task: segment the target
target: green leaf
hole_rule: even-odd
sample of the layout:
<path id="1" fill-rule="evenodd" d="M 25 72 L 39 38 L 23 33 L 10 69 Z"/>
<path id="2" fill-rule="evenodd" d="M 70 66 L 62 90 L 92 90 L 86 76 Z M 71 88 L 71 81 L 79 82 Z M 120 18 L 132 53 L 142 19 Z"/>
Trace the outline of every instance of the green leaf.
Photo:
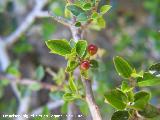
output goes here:
<path id="1" fill-rule="evenodd" d="M 86 3 L 83 5 L 83 9 L 86 10 L 90 10 L 92 6 L 91 3 Z"/>
<path id="2" fill-rule="evenodd" d="M 73 39 L 69 39 L 71 40 L 69 42 L 71 47 L 74 48 L 76 43 Z"/>
<path id="3" fill-rule="evenodd" d="M 7 73 L 12 75 L 16 77 L 20 77 L 21 74 L 18 68 L 19 66 L 19 62 L 17 61 L 15 62 L 14 62 L 11 64 L 9 66 L 6 71 Z"/>
<path id="4" fill-rule="evenodd" d="M 113 90 L 109 92 L 108 91 L 105 95 L 105 101 L 111 105 L 115 108 L 121 110 L 125 109 L 128 101 L 127 96 L 121 91 L 117 89 Z"/>
<path id="5" fill-rule="evenodd" d="M 72 101 L 78 98 L 77 97 L 75 94 L 71 93 L 66 93 L 63 95 L 63 99 L 66 101 Z"/>
<path id="6" fill-rule="evenodd" d="M 160 110 L 153 106 L 154 105 L 148 104 L 144 107 L 146 108 L 140 111 L 137 112 L 142 116 L 146 118 L 152 118 L 156 117 L 160 115 Z"/>
<path id="7" fill-rule="evenodd" d="M 79 40 L 76 45 L 76 51 L 79 57 L 83 57 L 85 54 L 87 47 L 87 41 L 85 40 Z"/>
<path id="8" fill-rule="evenodd" d="M 58 54 L 64 56 L 71 53 L 71 49 L 72 49 L 68 41 L 66 40 L 47 40 L 46 43 L 47 47 L 51 50 L 51 54 L 52 53 Z"/>
<path id="9" fill-rule="evenodd" d="M 134 78 L 143 77 L 144 72 L 142 71 L 141 70 L 138 74 L 135 69 L 131 72 L 133 73 L 130 75 Z"/>
<path id="10" fill-rule="evenodd" d="M 71 12 L 67 9 L 67 7 L 69 4 L 68 2 L 65 7 L 65 12 L 64 10 L 65 15 L 64 13 L 65 17 L 67 17 L 67 18 L 71 16 Z"/>
<path id="11" fill-rule="evenodd" d="M 132 71 L 133 70 L 131 66 L 129 65 L 127 61 L 122 58 L 118 56 L 117 56 L 112 60 L 114 61 L 114 65 L 116 69 L 116 70 L 120 76 L 125 77 L 123 78 L 127 78 L 131 77 Z"/>
<path id="12" fill-rule="evenodd" d="M 131 91 L 126 92 L 127 97 L 129 102 L 134 102 L 134 93 L 131 89 Z"/>
<path id="13" fill-rule="evenodd" d="M 88 17 L 86 13 L 80 13 L 77 17 L 77 21 L 83 22 L 88 20 Z"/>
<path id="14" fill-rule="evenodd" d="M 106 23 L 103 17 L 98 17 L 97 20 L 97 25 L 101 28 L 105 28 L 106 24 Z"/>
<path id="15" fill-rule="evenodd" d="M 116 111 L 112 116 L 111 120 L 128 120 L 129 119 L 129 115 L 128 111 Z"/>
<path id="16" fill-rule="evenodd" d="M 150 93 L 143 91 L 139 91 L 141 92 L 137 92 L 134 96 L 134 101 L 133 105 L 130 105 L 134 108 L 140 110 L 144 109 L 146 105 L 147 105 L 149 101 L 151 96 Z"/>
<path id="17" fill-rule="evenodd" d="M 80 7 L 76 5 L 75 5 L 71 4 L 73 5 L 68 5 L 67 8 L 74 16 L 77 16 L 81 14 L 81 13 L 85 13 L 85 11 Z"/>
<path id="18" fill-rule="evenodd" d="M 79 63 L 77 61 L 71 60 L 73 61 L 68 61 L 66 69 L 66 72 L 72 72 L 78 67 Z"/>
<path id="19" fill-rule="evenodd" d="M 129 83 L 127 81 L 123 81 L 121 86 L 121 90 L 125 93 L 131 91 L 133 88 L 128 85 Z"/>
<path id="20" fill-rule="evenodd" d="M 74 78 L 72 77 L 70 77 L 69 82 L 70 90 L 71 88 L 72 92 L 77 92 L 77 88 L 75 83 L 74 82 Z"/>
<path id="21" fill-rule="evenodd" d="M 77 61 L 77 57 L 76 46 L 76 42 L 73 48 L 72 47 L 71 53 L 66 55 L 65 58 L 69 60 L 70 61 Z"/>
<path id="22" fill-rule="evenodd" d="M 98 68 L 98 66 L 99 66 L 97 61 L 95 60 L 90 60 L 90 66 L 93 68 Z"/>
<path id="23" fill-rule="evenodd" d="M 146 74 L 145 72 L 142 79 L 142 77 L 138 78 L 138 85 L 139 87 L 150 86 L 160 85 L 160 77 L 157 77 L 151 74 L 146 72 Z"/>
<path id="24" fill-rule="evenodd" d="M 100 15 L 96 12 L 94 12 L 93 14 L 92 12 L 91 18 L 96 20 L 99 16 Z"/>
<path id="25" fill-rule="evenodd" d="M 149 72 L 156 76 L 159 76 L 160 74 L 160 63 L 157 63 L 153 65 L 149 68 Z"/>
<path id="26" fill-rule="evenodd" d="M 42 80 L 45 75 L 45 72 L 43 66 L 38 66 L 38 67 L 35 72 L 36 74 L 35 79 L 40 80 L 38 81 Z"/>
<path id="27" fill-rule="evenodd" d="M 75 25 L 76 27 L 80 27 L 81 26 L 81 22 L 76 22 Z"/>
<path id="28" fill-rule="evenodd" d="M 104 14 L 109 11 L 112 6 L 108 5 L 105 5 L 100 8 L 100 13 L 103 14 Z"/>
<path id="29" fill-rule="evenodd" d="M 29 86 L 29 89 L 33 91 L 37 91 L 41 89 L 41 84 L 40 83 L 36 83 L 36 82 L 32 84 Z"/>

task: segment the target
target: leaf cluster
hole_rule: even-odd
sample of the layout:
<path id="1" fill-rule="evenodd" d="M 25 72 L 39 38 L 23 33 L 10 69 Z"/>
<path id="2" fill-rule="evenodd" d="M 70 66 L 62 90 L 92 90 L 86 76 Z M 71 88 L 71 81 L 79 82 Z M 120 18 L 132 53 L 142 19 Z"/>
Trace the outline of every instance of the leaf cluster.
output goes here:
<path id="1" fill-rule="evenodd" d="M 159 115 L 160 115 L 160 111 L 155 107 L 149 103 L 149 102 L 151 98 L 151 93 L 150 93 L 146 91 L 142 91 L 134 92 L 134 89 L 137 87 L 141 87 L 152 86 L 160 84 L 159 71 L 160 73 L 160 64 L 158 63 L 151 66 L 148 70 L 149 71 L 142 72 L 142 71 L 138 73 L 126 60 L 121 57 L 117 56 L 113 58 L 114 64 L 114 65 L 117 72 L 124 80 L 122 82 L 121 87 L 108 92 L 105 95 L 105 101 L 112 106 L 118 110 L 118 111 L 115 112 L 112 117 L 112 120 L 117 120 L 117 118 L 125 120 L 131 119 L 135 113 L 139 112 L 137 113 L 139 114 L 145 118 L 153 118 Z"/>

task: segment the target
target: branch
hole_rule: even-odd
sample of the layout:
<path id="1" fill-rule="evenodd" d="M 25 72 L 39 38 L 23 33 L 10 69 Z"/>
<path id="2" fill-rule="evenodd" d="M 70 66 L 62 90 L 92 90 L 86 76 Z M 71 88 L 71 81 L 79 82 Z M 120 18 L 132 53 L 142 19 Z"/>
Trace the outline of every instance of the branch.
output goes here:
<path id="1" fill-rule="evenodd" d="M 96 104 L 92 89 L 92 85 L 91 87 L 92 83 L 91 85 L 91 80 L 87 79 L 84 79 L 82 76 L 82 81 L 84 85 L 86 94 L 86 100 L 91 113 L 92 117 L 93 120 L 102 120 L 98 106 Z"/>
<path id="2" fill-rule="evenodd" d="M 42 13 L 44 14 L 42 15 L 40 15 L 41 12 L 43 8 L 48 2 L 48 0 L 41 0 L 37 1 L 35 6 L 33 10 L 30 12 L 26 18 L 16 30 L 17 31 L 15 31 L 5 39 L 5 42 L 6 46 L 10 46 L 17 41 L 20 36 L 30 27 L 37 17 L 49 17 L 45 15 L 47 14 Z"/>
<path id="3" fill-rule="evenodd" d="M 4 75 L 6 76 L 0 75 L 0 79 L 7 79 L 11 81 L 11 83 L 16 84 L 26 85 L 29 86 L 35 84 L 35 83 L 40 84 L 41 88 L 44 89 L 52 91 L 55 90 L 60 90 L 61 91 L 63 87 L 63 86 L 52 85 L 52 84 L 41 82 L 37 82 L 37 80 L 33 80 L 26 78 L 20 79 L 10 75 Z"/>
<path id="4" fill-rule="evenodd" d="M 85 88 L 86 97 L 86 101 L 87 103 L 92 116 L 92 119 L 95 120 L 102 120 L 98 106 L 96 105 L 93 93 L 91 84 L 91 80 L 86 79 L 82 78 L 82 81 Z M 84 32 L 80 29 L 75 28 L 77 27 L 72 26 L 70 27 L 73 37 L 74 41 L 76 42 L 82 38 L 82 34 Z"/>
<path id="5" fill-rule="evenodd" d="M 22 117 L 15 118 L 15 120 L 28 120 L 22 116 L 25 114 L 27 114 L 28 110 L 30 106 L 31 100 L 31 93 L 28 92 L 30 91 L 26 91 L 24 96 L 21 100 L 18 108 L 17 114 L 21 116 Z"/>
<path id="6" fill-rule="evenodd" d="M 4 41 L 2 41 L 1 37 L 0 39 L 0 71 L 2 71 L 7 70 L 5 69 L 9 66 L 10 62 L 8 54 L 5 46 Z"/>
<path id="7" fill-rule="evenodd" d="M 68 27 L 72 26 L 71 25 L 70 21 L 69 21 L 66 19 L 60 16 L 56 16 L 54 13 L 48 12 L 49 15 L 56 21 Z"/>
<path id="8" fill-rule="evenodd" d="M 11 84 L 10 85 L 16 98 L 19 104 L 21 101 L 21 95 L 20 91 L 19 91 L 16 83 L 11 81 Z"/>

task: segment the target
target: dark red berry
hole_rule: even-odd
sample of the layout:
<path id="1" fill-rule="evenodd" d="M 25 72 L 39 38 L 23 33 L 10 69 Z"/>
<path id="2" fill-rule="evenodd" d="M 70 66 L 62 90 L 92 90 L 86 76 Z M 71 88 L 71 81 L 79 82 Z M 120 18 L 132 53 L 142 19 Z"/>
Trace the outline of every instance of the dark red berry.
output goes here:
<path id="1" fill-rule="evenodd" d="M 88 47 L 88 52 L 91 56 L 92 55 L 96 54 L 98 49 L 96 45 L 92 44 L 91 43 Z"/>
<path id="2" fill-rule="evenodd" d="M 80 67 L 82 70 L 88 70 L 90 66 L 90 65 L 89 61 L 85 60 L 81 62 Z"/>

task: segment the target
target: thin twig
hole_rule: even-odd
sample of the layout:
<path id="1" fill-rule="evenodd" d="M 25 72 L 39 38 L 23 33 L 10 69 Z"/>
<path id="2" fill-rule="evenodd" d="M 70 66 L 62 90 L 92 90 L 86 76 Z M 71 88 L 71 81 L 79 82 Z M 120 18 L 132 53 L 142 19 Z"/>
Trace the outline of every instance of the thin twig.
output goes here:
<path id="1" fill-rule="evenodd" d="M 5 42 L 6 46 L 10 46 L 17 41 L 20 36 L 29 28 L 38 16 L 40 16 L 40 14 L 42 10 L 42 9 L 48 2 L 48 0 L 39 0 L 32 11 L 30 12 L 26 18 L 16 30 L 17 31 L 15 31 L 5 39 Z M 47 17 L 45 16 L 47 15 L 43 16 L 43 17 Z"/>
<path id="2" fill-rule="evenodd" d="M 57 76 L 56 75 L 56 73 L 49 68 L 46 68 L 46 72 L 52 76 L 53 77 Z"/>
<path id="3" fill-rule="evenodd" d="M 49 15 L 56 21 L 68 27 L 72 24 L 66 19 L 60 16 L 55 15 L 54 13 L 48 12 Z"/>
<path id="4" fill-rule="evenodd" d="M 33 80 L 26 78 L 20 79 L 10 75 L 4 75 L 6 76 L 0 75 L 0 79 L 7 79 L 11 81 L 11 82 L 15 84 L 19 84 L 23 85 L 30 86 L 37 83 L 38 84 L 40 85 L 42 89 L 44 89 L 52 91 L 58 90 L 62 90 L 63 86 L 52 85 L 52 84 L 41 82 L 37 82 L 37 80 Z"/>

